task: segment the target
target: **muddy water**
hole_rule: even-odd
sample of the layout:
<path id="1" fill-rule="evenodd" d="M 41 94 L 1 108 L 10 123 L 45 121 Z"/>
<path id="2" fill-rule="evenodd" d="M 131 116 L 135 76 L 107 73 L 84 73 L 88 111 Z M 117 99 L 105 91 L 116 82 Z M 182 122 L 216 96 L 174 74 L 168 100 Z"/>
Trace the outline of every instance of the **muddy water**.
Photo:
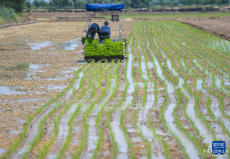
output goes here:
<path id="1" fill-rule="evenodd" d="M 81 158 L 92 158 L 93 156 L 94 151 L 96 148 L 96 143 L 98 139 L 98 133 L 95 120 L 96 120 L 97 116 L 97 113 L 103 109 L 105 109 L 105 106 L 110 102 L 109 100 L 112 94 L 113 89 L 116 85 L 115 84 L 111 84 L 111 88 L 109 88 L 109 93 L 108 91 L 106 95 L 98 105 L 97 103 L 93 111 L 88 120 L 89 130 L 88 138 L 88 142 L 86 150 L 82 153 Z M 111 79 L 111 82 L 114 83 L 115 83 L 116 80 L 115 79 Z"/>
<path id="2" fill-rule="evenodd" d="M 128 158 L 128 153 L 127 155 L 128 149 L 128 145 L 122 130 L 121 131 L 120 122 L 121 110 L 115 110 L 115 111 L 112 116 L 113 121 L 111 123 L 112 130 L 115 136 L 115 139 L 118 144 L 118 148 L 119 150 L 117 158 L 121 158 L 124 159 Z M 132 93 L 133 93 L 135 89 L 134 84 L 132 77 L 132 63 L 133 57 L 130 46 L 131 46 L 131 42 L 130 41 L 128 48 L 129 55 L 128 59 L 128 63 L 127 72 L 126 74 L 130 84 L 130 86 L 127 91 L 126 103 L 125 104 L 122 108 L 124 110 L 130 105 L 133 99 Z"/>
<path id="3" fill-rule="evenodd" d="M 174 107 L 176 106 L 176 98 L 174 94 L 175 92 L 173 85 L 165 78 L 162 72 L 162 70 L 158 61 L 153 52 L 149 46 L 149 43 L 147 38 L 145 34 L 145 37 L 147 41 L 147 46 L 151 52 L 153 56 L 155 64 L 157 68 L 157 72 L 161 79 L 166 82 L 167 86 L 167 88 L 169 96 L 169 105 L 165 112 L 164 111 L 166 121 L 169 126 L 172 133 L 180 136 L 178 136 L 181 141 L 181 142 L 185 147 L 188 154 L 190 158 L 199 158 L 198 156 L 199 154 L 197 150 L 193 144 L 181 131 L 181 130 L 176 127 L 173 116 L 172 117 Z"/>
<path id="4" fill-rule="evenodd" d="M 155 158 L 164 158 L 159 150 L 157 154 L 155 151 L 156 151 L 154 147 L 155 147 L 154 138 L 152 130 L 150 129 L 146 126 L 147 120 L 147 114 L 152 107 L 153 107 L 154 103 L 154 85 L 151 81 L 149 84 L 148 82 L 147 95 L 147 101 L 145 106 L 141 106 L 141 109 L 138 116 L 138 121 L 137 126 L 138 124 L 139 131 L 141 131 L 147 140 L 151 143 L 152 153 L 152 157 Z M 141 64 L 142 74 L 143 78 L 147 81 L 149 80 L 148 78 L 146 69 L 152 68 L 153 66 L 153 64 L 148 64 L 149 68 L 146 68 L 145 61 L 142 50 L 141 51 Z M 140 39 L 138 42 L 140 43 Z"/>
<path id="5" fill-rule="evenodd" d="M 44 41 L 46 42 L 36 43 L 31 43 L 27 44 L 29 45 L 31 50 L 36 51 L 34 50 L 39 50 L 39 49 L 53 45 L 51 42 L 52 41 Z"/>
<path id="6" fill-rule="evenodd" d="M 65 142 L 66 138 L 68 135 L 69 130 L 68 123 L 69 119 L 78 107 L 80 102 L 81 101 L 77 101 L 77 102 L 73 104 L 70 108 L 62 117 L 58 125 L 59 129 L 58 137 L 57 138 L 56 145 L 49 154 L 48 157 L 48 158 L 52 159 L 57 157 L 59 151 L 62 147 Z M 83 76 L 83 72 L 81 72 L 79 73 L 79 77 L 76 82 L 75 80 L 74 86 L 76 90 L 79 89 L 80 82 Z M 70 89 L 67 93 L 67 98 L 71 98 L 70 97 L 72 94 L 72 89 Z"/>
<path id="7" fill-rule="evenodd" d="M 79 42 L 80 38 L 77 38 L 69 41 L 67 41 L 61 44 L 61 47 L 58 49 L 71 50 L 75 50 L 78 46 L 82 44 L 80 40 Z"/>
<path id="8" fill-rule="evenodd" d="M 193 97 L 188 94 L 187 90 L 183 88 L 184 80 L 184 79 L 180 77 L 178 73 L 172 68 L 170 60 L 166 58 L 167 60 L 168 67 L 172 72 L 174 76 L 179 77 L 179 88 L 181 88 L 181 91 L 187 96 L 189 100 L 188 101 L 188 106 L 186 111 L 187 113 L 193 121 L 198 129 L 199 129 L 201 134 L 204 138 L 204 141 L 202 142 L 209 144 L 209 148 L 211 148 L 212 142 L 213 141 L 212 138 L 211 134 L 210 134 L 208 129 L 207 129 L 199 118 L 196 117 L 196 113 L 194 107 L 195 103 L 195 99 Z"/>
<path id="9" fill-rule="evenodd" d="M 10 86 L 0 86 L 0 94 L 8 95 L 15 94 L 25 94 L 25 92 L 21 91 L 23 88 L 24 87 Z"/>
<path id="10" fill-rule="evenodd" d="M 28 132 L 26 140 L 22 147 L 10 157 L 15 158 L 20 158 L 24 153 L 29 152 L 29 148 L 34 139 L 37 135 L 39 131 L 39 124 L 41 120 L 46 116 L 44 115 L 48 115 L 49 112 L 54 108 L 55 104 L 52 104 L 44 110 L 42 115 L 38 116 L 32 123 L 31 129 Z M 59 122 L 65 124 L 60 124 L 59 130 L 60 129 L 58 136 L 60 137 L 62 136 L 66 136 L 68 131 L 65 130 L 68 129 L 66 118 L 62 118 L 63 120 Z M 80 80 L 82 76 L 81 76 L 76 83 L 80 83 L 79 79 Z M 67 92 L 67 96 L 65 97 L 69 97 Z M 61 103 L 64 101 L 59 102 Z M 67 114 L 66 112 L 65 116 Z"/>
<path id="11" fill-rule="evenodd" d="M 222 89 L 223 92 L 227 94 L 229 94 L 230 92 L 230 91 L 225 88 L 226 87 L 221 87 L 221 80 L 219 76 L 215 76 L 215 84 L 217 88 L 218 89 Z M 206 77 L 207 76 L 210 78 L 207 78 L 210 82 L 211 85 L 213 81 L 211 77 L 211 73 L 207 70 L 205 70 Z M 202 72 L 204 69 L 203 67 L 199 65 L 196 59 L 193 59 L 193 62 L 197 65 L 195 66 L 199 67 L 199 68 Z M 228 78 L 224 77 L 224 85 L 228 85 L 229 83 L 229 82 Z"/>
<path id="12" fill-rule="evenodd" d="M 220 111 L 219 107 L 219 103 L 218 98 L 217 98 L 214 96 L 210 96 L 212 101 L 211 105 L 210 107 L 214 114 L 216 118 L 221 120 L 224 125 L 227 129 L 229 132 L 230 130 L 230 123 L 228 119 L 224 117 Z M 221 133 L 222 135 L 218 137 L 221 137 L 217 139 L 221 140 L 226 141 L 228 140 L 229 142 L 229 137 L 220 130 L 223 133 Z"/>
<path id="13" fill-rule="evenodd" d="M 29 74 L 29 70 L 33 70 L 33 71 L 37 70 L 42 66 L 35 64 L 31 63 L 19 62 L 15 62 L 15 65 L 17 66 L 9 67 L 0 67 L 0 70 L 6 71 L 5 75 L 4 73 L 0 74 L 0 79 L 4 77 L 8 78 L 12 78 L 13 77 L 8 75 L 10 74 L 7 72 L 19 72 L 21 76 L 23 79 L 27 79 L 31 74 L 30 72 Z"/>

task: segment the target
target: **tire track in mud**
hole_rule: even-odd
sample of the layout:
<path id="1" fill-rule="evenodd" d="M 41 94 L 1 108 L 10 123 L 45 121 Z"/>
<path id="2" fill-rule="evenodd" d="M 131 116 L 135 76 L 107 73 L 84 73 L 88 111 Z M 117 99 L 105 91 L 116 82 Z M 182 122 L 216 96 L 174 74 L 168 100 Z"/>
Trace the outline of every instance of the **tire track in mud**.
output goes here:
<path id="1" fill-rule="evenodd" d="M 35 138 L 38 134 L 40 129 L 40 121 L 52 111 L 59 101 L 65 100 L 67 102 L 71 100 L 71 96 L 68 90 L 65 94 L 62 98 L 48 106 L 38 115 L 35 118 L 31 123 L 29 127 L 29 129 L 24 139 L 23 140 L 22 147 L 18 150 L 13 153 L 10 158 L 21 158 L 24 154 L 29 152 L 30 151 L 29 149 L 31 145 L 31 144 Z M 82 76 L 78 76 L 80 77 L 74 82 L 77 83 L 81 81 Z M 63 102 L 62 104 L 64 104 Z"/>
<path id="2" fill-rule="evenodd" d="M 129 53 L 127 66 L 126 75 L 128 80 L 129 86 L 129 87 L 127 90 L 126 101 L 120 110 L 117 109 L 113 112 L 112 117 L 111 127 L 114 134 L 115 139 L 118 145 L 118 149 L 119 151 L 117 155 L 117 159 L 118 158 L 124 159 L 129 158 L 127 152 L 128 154 L 128 144 L 125 137 L 124 133 L 122 130 L 120 125 L 121 111 L 125 110 L 132 102 L 133 98 L 133 95 L 132 95 L 135 89 L 134 84 L 134 82 L 132 78 L 132 67 L 133 69 L 132 63 L 133 59 L 131 49 L 130 47 L 132 43 L 132 41 L 131 41 L 128 46 L 128 51 Z"/>
<path id="3" fill-rule="evenodd" d="M 176 102 L 175 91 L 173 86 L 164 76 L 162 70 L 158 61 L 156 57 L 155 56 L 154 52 L 152 50 L 149 46 L 148 38 L 147 37 L 145 33 L 145 37 L 147 42 L 147 46 L 149 50 L 150 50 L 152 55 L 154 59 L 155 64 L 157 68 L 157 73 L 161 79 L 162 80 L 166 82 L 167 86 L 168 93 L 169 97 L 169 105 L 165 112 L 164 113 L 166 118 L 165 119 L 170 128 L 170 130 L 173 134 L 177 135 L 180 134 L 180 138 L 181 142 L 185 147 L 186 145 L 185 149 L 188 154 L 190 158 L 199 158 L 199 154 L 197 150 L 191 141 L 182 133 L 181 132 L 176 126 L 174 122 L 174 118 L 172 116 L 174 107 L 176 106 Z"/>

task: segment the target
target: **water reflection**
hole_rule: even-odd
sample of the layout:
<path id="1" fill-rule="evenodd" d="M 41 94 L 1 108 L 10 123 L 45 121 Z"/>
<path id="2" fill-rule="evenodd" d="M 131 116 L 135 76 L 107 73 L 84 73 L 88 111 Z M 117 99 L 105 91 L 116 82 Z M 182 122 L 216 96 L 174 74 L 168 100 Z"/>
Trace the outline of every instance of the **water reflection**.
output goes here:
<path id="1" fill-rule="evenodd" d="M 19 73 L 21 77 L 25 79 L 28 75 L 28 69 L 37 69 L 41 66 L 37 65 L 36 65 L 32 63 L 16 63 L 16 66 L 10 67 L 0 67 L 0 69 L 4 70 L 5 72 L 0 75 L 0 78 L 7 77 L 5 78 L 10 78 L 14 75 L 16 74 L 14 73 L 9 73 L 12 71 L 19 71 Z M 24 72 L 20 72 L 21 71 L 26 71 Z"/>
<path id="2" fill-rule="evenodd" d="M 61 45 L 60 49 L 69 50 L 75 50 L 80 44 L 81 46 L 81 41 L 78 41 L 81 39 L 78 38 L 76 39 L 72 39 L 74 40 L 67 41 L 61 44 Z"/>

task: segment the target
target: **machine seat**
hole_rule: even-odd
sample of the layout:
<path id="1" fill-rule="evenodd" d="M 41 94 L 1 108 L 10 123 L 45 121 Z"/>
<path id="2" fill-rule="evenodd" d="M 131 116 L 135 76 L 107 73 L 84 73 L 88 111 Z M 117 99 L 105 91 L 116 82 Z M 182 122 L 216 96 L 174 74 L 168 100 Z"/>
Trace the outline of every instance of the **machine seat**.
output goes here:
<path id="1" fill-rule="evenodd" d="M 110 38 L 109 33 L 108 31 L 99 31 L 99 40 L 102 41 L 106 38 Z"/>

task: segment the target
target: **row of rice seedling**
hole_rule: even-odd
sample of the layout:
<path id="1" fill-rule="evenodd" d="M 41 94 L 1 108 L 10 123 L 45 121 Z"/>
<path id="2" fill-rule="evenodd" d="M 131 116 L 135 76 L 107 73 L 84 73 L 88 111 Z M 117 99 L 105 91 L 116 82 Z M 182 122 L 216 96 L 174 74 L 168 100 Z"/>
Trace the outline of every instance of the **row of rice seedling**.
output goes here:
<path id="1" fill-rule="evenodd" d="M 165 81 L 163 80 L 164 82 L 164 90 L 166 94 L 165 99 L 166 100 L 161 107 L 160 111 L 161 117 L 161 121 L 163 125 L 173 136 L 180 145 L 183 151 L 185 156 L 188 158 L 188 155 L 186 151 L 185 147 L 182 143 L 179 137 L 173 132 L 171 130 L 170 125 L 169 127 L 165 119 L 164 111 L 167 106 L 168 106 L 169 102 L 169 98 L 167 90 L 167 87 Z M 162 66 L 160 62 L 156 62 L 160 60 L 157 60 L 157 54 L 151 54 L 153 61 L 156 72 L 157 75 L 159 79 L 164 79 L 164 77 L 162 73 L 164 72 Z M 149 45 L 147 45 L 149 51 L 152 52 L 153 49 L 154 51 L 153 45 Z M 146 36 L 146 41 L 151 42 L 151 44 L 153 44 L 153 42 L 152 42 L 150 37 L 148 36 Z M 163 70 L 162 71 L 161 73 L 159 69 Z M 151 47 L 151 51 L 149 47 L 149 46 Z M 148 32 L 147 30 L 147 33 L 149 36 Z M 165 73 L 163 74 L 167 76 Z M 167 150 L 164 152 L 168 152 Z M 167 149 L 167 146 L 163 146 L 166 147 Z M 154 57 L 155 55 L 156 57 Z M 164 143 L 163 145 L 165 145 Z M 159 66 L 156 66 L 157 65 Z M 162 74 L 159 74 L 160 73 Z"/>
<path id="2" fill-rule="evenodd" d="M 67 135 L 64 143 L 58 154 L 57 158 L 61 158 L 64 154 L 65 151 L 68 147 L 72 137 L 72 123 L 76 115 L 76 114 L 78 112 L 84 103 L 86 103 L 90 101 L 94 96 L 96 92 L 96 86 L 95 88 L 93 81 L 92 83 L 92 78 L 90 78 L 90 82 L 91 81 L 89 86 L 88 87 L 88 88 L 92 88 L 92 91 L 89 97 L 87 98 L 86 98 L 85 102 L 79 104 L 79 106 L 77 108 L 74 112 L 69 119 L 68 126 L 69 124 L 69 130 L 68 137 Z M 99 78 L 103 75 L 101 74 L 103 69 L 107 66 L 107 62 L 101 69 L 100 71 L 99 71 L 100 72 L 97 77 Z M 97 71 L 96 70 L 92 72 L 95 74 L 96 74 Z M 104 95 L 105 90 L 104 89 L 102 94 Z M 99 67 L 101 63 L 99 61 Z M 95 77 L 93 74 L 91 77 Z M 98 66 L 94 67 L 97 68 L 97 67 Z M 76 112 L 76 110 L 78 110 L 77 112 Z M 96 78 L 95 81 L 97 80 Z"/>
<path id="3" fill-rule="evenodd" d="M 186 35 L 189 35 L 193 39 L 201 44 L 204 44 L 206 48 L 213 49 L 218 51 L 218 55 L 220 53 L 221 55 L 229 58 L 229 47 L 227 45 L 227 41 L 215 36 L 210 36 L 210 34 L 203 31 L 201 31 L 189 26 L 184 26 L 185 29 L 181 29 L 185 32 L 189 34 Z M 194 34 L 195 33 L 197 34 Z M 210 40 L 207 40 L 208 39 Z"/>
<path id="4" fill-rule="evenodd" d="M 201 149 L 200 150 L 201 152 Z"/>
<path id="5" fill-rule="evenodd" d="M 203 70 L 205 69 L 202 69 L 204 73 L 204 74 L 208 74 L 205 72 L 208 72 Z M 226 94 L 226 90 L 225 92 L 220 89 L 220 91 Z M 204 78 L 203 76 L 203 81 L 205 81 Z M 200 67 L 199 65 L 198 69 Z M 211 74 L 213 74 L 212 72 Z M 221 88 L 223 88 L 222 86 Z M 222 76 L 222 78 L 223 78 L 223 77 Z"/>
<path id="6" fill-rule="evenodd" d="M 141 45 L 140 46 L 143 57 L 144 55 L 146 71 L 147 76 L 145 81 L 144 90 L 144 96 L 142 100 L 142 106 L 145 106 L 149 108 L 143 108 L 148 110 L 153 109 L 154 109 L 154 104 L 156 107 L 157 101 L 158 91 L 156 87 L 157 85 L 157 81 L 152 78 L 150 74 L 149 69 L 147 62 L 147 56 L 148 55 L 148 57 L 151 58 L 149 55 L 150 54 L 147 54 L 146 53 L 143 47 L 147 45 L 146 44 L 144 45 L 143 42 L 143 41 L 145 42 L 143 38 L 144 35 L 142 34 L 140 34 L 140 41 Z M 147 145 L 147 150 L 148 158 L 151 158 L 152 156 L 152 148 L 154 144 L 153 145 L 154 139 L 152 142 L 151 139 L 157 138 L 159 139 L 159 136 L 155 134 L 151 134 L 151 135 L 147 133 L 148 134 L 143 134 L 143 133 L 140 127 L 139 128 L 139 132 L 141 135 L 142 139 L 146 141 Z M 149 85 L 154 85 L 154 89 L 149 91 L 151 92 L 152 91 L 154 92 L 154 97 L 155 101 L 151 102 L 152 99 L 151 98 L 147 99 L 150 100 L 146 106 L 146 102 L 147 94 L 148 81 L 151 81 L 151 84 Z M 164 140 L 155 140 L 161 142 L 165 149 L 166 157 L 170 156 L 167 154 L 168 150 L 167 149 L 167 145 L 162 141 Z M 145 29 L 145 25 L 138 23 L 141 29 L 138 29 L 144 31 L 142 32 L 146 32 Z M 149 129 L 148 127 L 148 131 L 153 131 L 152 133 L 154 133 L 154 128 L 151 129 L 152 125 Z M 148 118 L 146 115 L 146 117 L 149 121 L 151 120 L 149 116 Z M 149 105 L 151 103 L 152 105 L 151 109 Z M 133 122 L 136 123 L 136 121 Z M 151 125 L 150 123 L 149 127 Z M 137 128 L 137 123 L 136 126 Z M 145 113 L 145 110 L 144 111 Z"/>
<path id="7" fill-rule="evenodd" d="M 72 109 L 73 106 L 72 106 L 75 102 L 75 100 L 79 100 L 83 98 L 86 92 L 89 88 L 92 88 L 92 93 L 94 89 L 93 88 L 89 86 L 88 88 L 83 88 L 83 91 L 76 97 L 73 96 L 75 94 L 72 94 L 73 97 L 73 99 L 69 102 L 68 103 L 60 112 L 60 113 L 57 118 L 58 124 L 62 117 L 67 115 L 66 114 L 70 113 L 70 108 Z M 47 143 L 44 143 L 42 147 L 46 147 L 46 149 L 48 144 L 48 147 L 51 147 L 53 142 L 54 142 L 56 138 L 55 139 L 54 137 L 55 135 L 55 138 L 57 135 L 57 131 L 59 131 L 59 128 L 55 128 L 54 133 L 54 136 L 53 135 L 52 138 L 52 140 Z M 43 148 L 43 149 L 40 150 L 39 153 L 40 158 L 44 158 L 47 153 L 47 150 Z M 87 78 L 84 76 L 89 76 L 84 74 L 87 72 L 85 71 L 90 69 L 88 69 L 87 68 L 84 72 L 82 77 Z M 99 65 L 100 66 L 99 64 L 98 66 L 94 68 L 91 72 L 95 72 L 96 68 L 97 70 Z M 75 93 L 76 90 L 80 88 L 75 88 L 73 92 Z M 94 76 L 91 76 L 90 79 L 91 80 Z M 56 121 L 54 118 L 54 126 Z M 93 66 L 93 62 L 90 66 L 92 67 Z M 65 116 L 64 118 L 66 118 Z"/>
<path id="8" fill-rule="evenodd" d="M 78 69 L 79 70 L 75 72 L 75 76 L 74 77 L 71 81 L 71 83 L 67 88 L 63 89 L 63 90 L 60 94 L 58 93 L 56 97 L 51 99 L 43 105 L 43 106 L 36 110 L 35 114 L 32 115 L 27 118 L 27 122 L 25 126 L 24 131 L 19 135 L 19 139 L 16 140 L 10 147 L 8 151 L 3 157 L 4 158 L 9 158 L 16 149 L 18 148 L 19 144 L 21 144 L 26 135 L 28 131 L 28 128 L 30 124 L 35 118 L 38 114 L 39 114 L 46 108 L 50 105 L 60 100 L 66 93 L 66 92 L 72 88 L 74 84 L 74 82 L 78 77 L 79 79 L 78 75 L 80 72 L 81 71 L 85 68 L 86 65 L 83 65 L 82 67 Z"/>
<path id="9" fill-rule="evenodd" d="M 115 132 L 114 127 L 115 124 L 117 127 L 118 122 L 116 123 L 113 122 L 115 111 L 119 111 L 118 108 L 121 107 L 125 100 L 127 96 L 127 92 L 130 85 L 130 83 L 126 75 L 128 67 L 129 67 L 130 67 L 130 63 L 129 60 L 127 60 L 125 64 L 124 73 L 125 83 L 125 87 L 121 98 L 118 103 L 114 104 L 112 107 L 108 112 L 109 114 L 107 118 L 107 125 L 109 129 L 110 138 L 112 139 L 113 145 L 113 158 L 117 158 L 117 157 L 121 152 L 122 151 L 118 148 L 124 146 L 123 144 L 122 146 L 119 139 L 118 132 Z M 124 120 L 124 111 L 126 111 L 127 110 L 122 110 L 122 112 L 118 112 L 120 119 L 119 124 L 123 132 L 123 134 L 120 134 L 119 132 L 119 135 L 122 135 L 125 139 L 128 144 L 130 153 L 130 158 L 134 157 L 133 156 L 133 151 L 131 142 L 129 137 L 128 137 L 126 129 L 122 121 Z M 133 32 L 132 31 L 129 35 L 129 39 L 132 39 L 129 45 L 126 49 L 128 59 L 131 59 L 133 57 L 130 57 L 129 53 L 128 53 L 130 45 L 132 44 L 133 40 L 132 36 Z M 133 59 L 131 62 L 131 69 L 132 67 Z M 118 85 L 118 81 L 116 81 L 117 83 Z M 129 66 L 128 65 L 129 62 Z M 112 119 L 112 123 L 111 121 Z"/>
<path id="10" fill-rule="evenodd" d="M 129 136 L 128 135 L 127 129 L 124 123 L 125 113 L 132 105 L 130 104 L 133 104 L 135 99 L 133 98 L 131 102 L 128 105 L 124 103 L 122 105 L 122 101 L 123 103 L 127 97 L 128 90 L 132 83 L 129 82 L 131 82 L 129 78 L 127 77 L 129 72 L 128 73 L 128 69 L 131 70 L 133 69 L 133 59 L 131 62 L 132 56 L 132 54 L 128 53 L 128 59 L 126 62 L 125 68 L 124 71 L 124 75 L 126 83 L 124 95 L 123 94 L 122 98 L 118 104 L 117 107 L 119 107 L 123 105 L 121 112 L 120 119 L 120 125 L 124 135 L 126 141 L 127 141 L 129 152 L 129 158 L 133 159 L 134 157 L 133 147 L 132 142 Z M 135 30 L 133 29 L 130 34 L 128 38 L 133 37 L 132 39 L 132 43 L 129 44 L 129 47 L 133 47 L 134 43 L 133 35 L 134 37 Z M 129 75 L 130 78 L 134 77 L 131 75 Z M 127 52 L 128 52 L 128 48 L 127 47 Z M 130 71 L 131 74 L 133 72 L 131 71 Z"/>
<path id="11" fill-rule="evenodd" d="M 195 76 L 195 80 L 194 84 L 196 85 L 196 78 Z M 181 75 L 180 72 L 179 74 Z M 188 73 L 188 75 L 189 75 L 189 74 Z"/>
<path id="12" fill-rule="evenodd" d="M 101 142 L 103 138 L 104 130 L 103 132 L 100 126 L 100 119 L 103 112 L 105 108 L 105 105 L 109 103 L 114 97 L 115 95 L 115 91 L 118 85 L 117 81 L 116 82 L 117 84 L 111 88 L 111 83 L 110 79 L 112 75 L 117 74 L 117 71 L 120 66 L 120 62 L 118 62 L 118 64 L 114 70 L 114 72 L 111 71 L 112 65 L 114 64 L 114 60 L 112 63 L 112 64 L 107 72 L 108 84 L 107 88 L 104 87 L 103 91 L 104 95 L 105 95 L 106 91 L 112 89 L 112 93 L 107 93 L 108 95 L 112 94 L 110 95 L 112 96 L 105 98 L 105 96 L 103 98 L 104 98 L 103 100 L 99 98 L 97 99 L 97 103 L 100 102 L 102 102 L 98 105 L 101 105 L 100 108 L 101 106 L 100 110 L 96 110 L 97 114 L 97 118 L 95 120 L 96 123 L 95 123 L 98 130 L 99 137 L 96 142 L 96 146 L 95 149 L 92 149 L 94 152 L 93 156 L 96 157 L 98 154 L 101 143 Z M 105 75 L 103 74 L 100 75 L 104 76 Z M 115 77 L 116 79 L 117 80 L 117 77 Z M 100 72 L 102 73 L 102 71 Z M 106 77 L 102 77 L 104 78 Z"/>
<path id="13" fill-rule="evenodd" d="M 211 67 L 212 67 L 221 74 L 225 73 L 222 70 L 223 70 L 227 73 L 229 74 L 229 69 L 227 67 L 230 67 L 227 64 L 229 60 L 226 59 L 226 57 L 224 57 L 221 55 L 219 55 L 219 52 L 212 49 L 212 51 L 205 50 L 206 45 L 200 44 L 196 42 L 194 43 L 195 42 L 191 39 L 195 38 L 194 37 L 188 38 L 184 39 L 184 41 L 189 41 L 187 42 L 186 43 L 186 47 L 189 47 L 191 49 L 196 48 L 200 48 L 196 50 L 195 49 L 196 54 L 200 57 L 204 57 L 203 60 L 206 61 L 210 68 Z M 194 32 L 196 36 L 197 34 L 196 32 L 198 31 L 196 28 Z M 185 35 L 181 33 L 180 33 L 179 36 L 182 34 L 183 37 Z M 180 27 L 184 27 L 187 25 L 183 25 Z M 189 34 L 190 36 L 192 35 L 190 34 Z M 219 68 L 223 69 L 221 70 Z M 214 56 L 216 57 L 211 57 Z M 178 25 L 177 23 L 176 25 Z M 214 51 L 216 52 L 213 52 Z"/>
<path id="14" fill-rule="evenodd" d="M 102 94 L 96 99 L 91 104 L 89 108 L 86 112 L 86 113 L 83 118 L 84 133 L 82 139 L 82 140 L 78 148 L 76 154 L 75 152 L 74 158 L 79 158 L 81 155 L 86 145 L 87 139 L 88 141 L 89 129 L 89 124 L 87 122 L 87 118 L 88 118 L 90 114 L 93 110 L 97 103 L 99 103 L 103 98 L 104 96 L 105 98 L 106 92 L 106 88 L 104 88 Z M 95 152 L 94 154 L 95 156 L 99 148 L 100 144 L 100 139 L 103 138 L 103 133 L 100 129 L 98 123 L 99 125 L 99 119 L 101 119 L 97 117 L 96 121 L 96 125 L 98 129 L 99 133 L 99 142 L 97 142 L 97 147 L 94 152 Z M 104 76 L 102 73 L 102 71 L 100 71 L 99 70 L 98 79 L 101 79 L 101 76 Z M 109 68 L 110 71 L 107 72 L 110 72 L 112 68 L 111 66 L 115 63 L 113 61 L 113 63 Z M 108 83 L 108 86 L 112 85 Z M 107 76 L 111 76 L 110 74 Z M 119 67 L 119 66 L 120 65 L 116 66 Z M 104 78 L 106 77 L 102 77 Z M 95 81 L 97 81 L 96 79 Z M 105 66 L 104 67 L 105 69 Z"/>
<path id="15" fill-rule="evenodd" d="M 47 120 L 50 115 L 54 113 L 57 109 L 58 108 L 54 108 L 50 113 L 41 120 L 40 125 L 40 129 L 38 134 L 34 140 L 33 141 L 29 148 L 29 151 L 27 151 L 23 154 L 23 158 L 27 158 L 27 156 L 29 153 L 31 151 L 41 138 L 43 134 L 43 125 L 46 120 Z M 66 113 L 66 112 L 70 107 L 73 103 L 74 100 L 70 100 L 72 101 L 67 102 L 64 107 L 64 111 L 63 114 Z M 92 66 L 87 67 L 87 69 L 85 69 L 83 74 L 83 78 L 85 78 L 85 73 L 93 66 L 93 62 L 91 65 Z M 84 91 L 81 95 L 81 98 L 83 93 L 84 95 Z"/>
<path id="16" fill-rule="evenodd" d="M 212 73 L 212 78 L 214 76 L 212 72 L 211 75 Z M 203 77 L 203 81 L 206 81 L 204 79 Z M 221 89 L 220 91 L 224 93 Z M 224 77 L 220 78 L 223 79 L 223 78 Z M 214 81 L 213 83 L 215 83 Z M 203 70 L 204 72 L 204 69 Z M 222 88 L 223 88 L 223 87 L 222 86 Z"/>

